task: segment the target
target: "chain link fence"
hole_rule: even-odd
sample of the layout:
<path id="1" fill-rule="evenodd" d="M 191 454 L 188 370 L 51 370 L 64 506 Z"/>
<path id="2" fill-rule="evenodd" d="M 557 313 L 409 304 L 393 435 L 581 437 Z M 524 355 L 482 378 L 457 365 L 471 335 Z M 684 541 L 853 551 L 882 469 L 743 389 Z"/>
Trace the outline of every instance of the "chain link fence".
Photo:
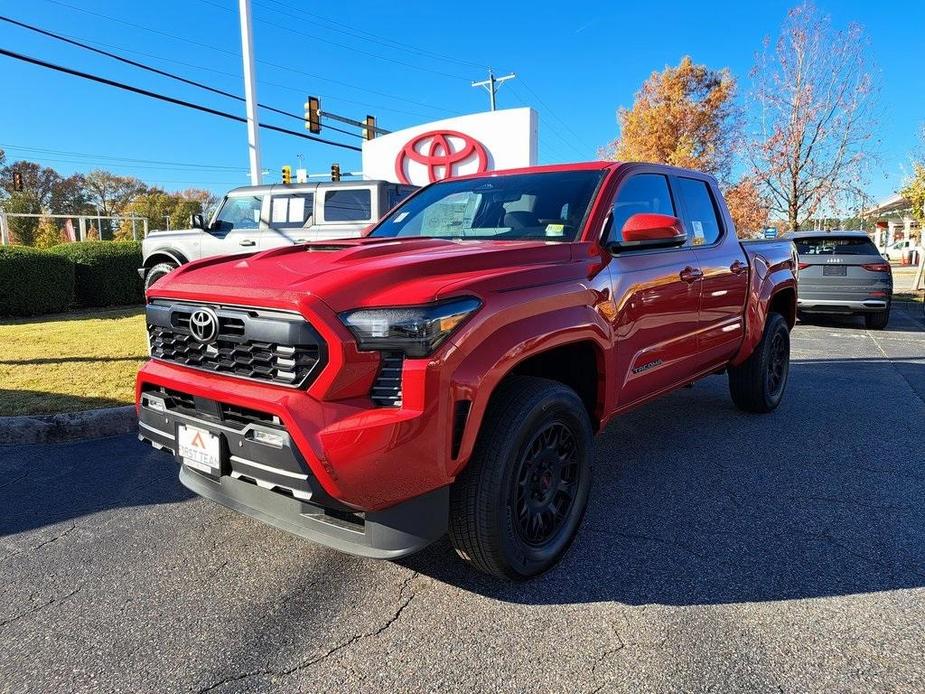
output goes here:
<path id="1" fill-rule="evenodd" d="M 49 246 L 61 243 L 97 240 L 139 240 L 148 234 L 148 218 L 131 215 L 106 216 L 102 215 L 82 215 L 11 213 L 0 211 L 0 244 L 4 245 Z"/>

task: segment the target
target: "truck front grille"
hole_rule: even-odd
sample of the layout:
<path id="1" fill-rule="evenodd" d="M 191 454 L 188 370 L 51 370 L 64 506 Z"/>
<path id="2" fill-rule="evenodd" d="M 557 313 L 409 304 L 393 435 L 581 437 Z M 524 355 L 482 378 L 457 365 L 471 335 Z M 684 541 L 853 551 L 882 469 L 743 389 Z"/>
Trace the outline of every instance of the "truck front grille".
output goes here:
<path id="1" fill-rule="evenodd" d="M 293 387 L 306 385 L 324 364 L 326 353 L 324 342 L 313 328 L 301 317 L 283 312 L 231 307 L 206 306 L 217 321 L 216 335 L 205 342 L 195 337 L 190 326 L 191 315 L 203 306 L 154 300 L 147 306 L 147 324 L 151 354 L 153 358 L 219 374 Z"/>
<path id="2" fill-rule="evenodd" d="M 381 364 L 379 373 L 372 387 L 371 398 L 376 405 L 387 407 L 400 407 L 402 403 L 402 381 L 403 355 L 399 353 L 384 353 L 381 358 Z"/>

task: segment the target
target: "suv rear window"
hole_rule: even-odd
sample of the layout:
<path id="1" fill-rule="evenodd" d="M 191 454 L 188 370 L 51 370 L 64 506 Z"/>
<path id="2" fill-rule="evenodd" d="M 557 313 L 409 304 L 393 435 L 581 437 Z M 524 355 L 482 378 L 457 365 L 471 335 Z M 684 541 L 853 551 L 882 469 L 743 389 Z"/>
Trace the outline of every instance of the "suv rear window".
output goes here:
<path id="1" fill-rule="evenodd" d="M 324 218 L 326 222 L 370 221 L 371 217 L 371 193 L 369 189 L 342 189 L 329 191 L 325 194 L 324 203 Z"/>
<path id="2" fill-rule="evenodd" d="M 869 239 L 858 237 L 843 237 L 821 236 L 819 237 L 808 237 L 793 239 L 799 255 L 879 255 L 879 251 Z"/>

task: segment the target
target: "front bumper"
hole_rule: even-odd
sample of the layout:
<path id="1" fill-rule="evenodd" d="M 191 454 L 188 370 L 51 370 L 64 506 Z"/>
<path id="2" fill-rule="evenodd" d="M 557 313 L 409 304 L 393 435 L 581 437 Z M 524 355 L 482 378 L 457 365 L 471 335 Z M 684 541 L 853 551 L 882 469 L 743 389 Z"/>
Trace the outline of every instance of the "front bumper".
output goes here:
<path id="1" fill-rule="evenodd" d="M 181 465 L 180 480 L 189 490 L 280 529 L 348 553 L 377 558 L 395 558 L 418 551 L 443 535 L 447 531 L 448 487 L 444 486 L 376 511 L 359 511 L 332 497 L 321 485 L 297 447 L 279 417 L 163 388 L 149 388 L 141 393 L 139 411 L 139 438 L 173 454 Z M 181 460 L 177 444 L 180 425 L 195 426 L 219 437 L 221 465 L 217 471 L 202 470 Z M 261 442 L 255 434 L 272 434 L 281 444 L 272 446 Z"/>

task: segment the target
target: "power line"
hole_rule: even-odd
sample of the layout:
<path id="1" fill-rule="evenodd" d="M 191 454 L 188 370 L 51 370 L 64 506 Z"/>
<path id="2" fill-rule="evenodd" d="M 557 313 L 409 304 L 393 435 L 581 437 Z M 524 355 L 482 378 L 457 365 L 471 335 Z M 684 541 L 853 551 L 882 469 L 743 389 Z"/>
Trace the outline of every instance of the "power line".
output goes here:
<path id="1" fill-rule="evenodd" d="M 405 67 L 455 79 L 469 81 L 466 77 L 422 66 L 363 50 L 353 46 L 328 39 L 324 37 L 302 31 L 289 26 L 258 17 L 255 21 L 317 41 L 329 44 L 333 46 L 371 57 L 380 60 L 400 65 Z M 202 4 L 210 5 L 224 11 L 233 11 L 233 9 L 210 0 L 199 0 Z"/>
<path id="2" fill-rule="evenodd" d="M 243 167 L 228 165 L 211 165 L 194 162 L 180 162 L 134 158 L 69 151 L 35 147 L 12 144 L 0 143 L 0 148 L 11 150 L 18 150 L 49 154 L 97 159 L 134 164 L 139 163 L 172 166 L 179 166 L 197 169 L 219 169 L 238 172 L 243 171 Z"/>
<path id="3" fill-rule="evenodd" d="M 584 145 L 588 143 L 582 143 L 582 137 L 577 134 L 569 125 L 568 123 L 558 116 L 526 82 L 521 78 L 520 83 L 552 117 L 560 123 L 575 139 L 578 143 Z"/>
<path id="4" fill-rule="evenodd" d="M 137 87 L 89 73 L 76 70 L 4 49 L 0 47 L 0 54 L 28 63 L 110 86 L 151 98 L 182 106 L 231 120 L 246 123 L 246 118 L 198 104 Z M 261 123 L 260 127 L 270 130 L 354 151 L 361 151 L 361 148 L 269 124 Z"/>
<path id="5" fill-rule="evenodd" d="M 161 165 L 143 164 L 107 159 L 91 156 L 74 157 L 65 155 L 57 155 L 25 150 L 18 148 L 11 148 L 9 152 L 19 152 L 19 156 L 26 157 L 37 161 L 63 163 L 79 166 L 96 168 L 100 167 L 129 169 L 134 170 L 139 169 L 159 171 L 173 171 L 185 173 L 196 173 L 197 169 L 188 166 L 167 164 Z M 231 171 L 204 166 L 200 169 L 211 175 L 220 175 L 224 174 L 231 175 L 234 171 L 245 175 L 246 171 L 244 167 L 237 167 Z"/>
<path id="6" fill-rule="evenodd" d="M 240 54 L 230 50 L 190 39 L 108 15 L 90 10 L 58 0 L 43 0 L 46 2 L 71 9 L 76 11 L 176 40 L 184 44 L 190 44 L 240 58 Z M 287 65 L 279 64 L 263 60 L 256 60 L 259 64 L 309 77 L 359 91 L 447 113 L 454 113 L 448 109 L 423 102 L 405 98 L 383 91 L 358 86 L 350 83 L 297 69 Z M 400 112 L 395 109 L 382 109 Z"/>
<path id="7" fill-rule="evenodd" d="M 181 66 L 212 73 L 240 81 L 241 75 L 214 68 L 181 61 L 163 56 L 98 41 L 87 41 L 92 45 L 105 47 Z M 328 98 L 346 103 L 373 108 L 384 111 L 425 118 L 431 117 L 420 113 L 408 111 L 363 101 L 359 101 L 338 95 L 324 94 L 318 94 L 323 98 Z M 278 83 L 266 80 L 261 80 L 261 84 L 287 90 L 304 95 L 306 90 L 293 87 L 291 85 Z M 361 90 L 362 88 L 317 76 L 314 78 L 326 81 L 331 81 L 346 87 Z M 69 39 L 74 39 L 74 37 L 66 34 L 59 35 Z M 390 97 L 399 99 L 399 97 Z"/>
<path id="8" fill-rule="evenodd" d="M 485 65 L 434 51 L 391 39 L 384 36 L 356 28 L 350 25 L 330 19 L 308 11 L 291 7 L 277 0 L 267 0 L 274 5 L 286 8 L 282 13 L 294 17 L 303 18 L 308 17 L 307 22 L 323 28 L 329 28 L 326 24 L 333 25 L 341 33 L 390 48 L 403 50 L 436 60 L 440 60 L 470 67 L 484 69 Z M 271 9 L 257 1 L 258 6 Z"/>
<path id="9" fill-rule="evenodd" d="M 554 135 L 566 146 L 578 154 L 579 158 L 586 158 L 587 154 L 580 147 L 576 146 L 574 141 L 565 137 L 559 130 L 552 126 L 547 130 Z M 514 83 L 510 87 L 522 104 L 527 105 L 527 100 L 516 90 Z M 550 115 L 554 115 L 549 112 L 548 107 L 546 112 Z M 572 157 L 568 157 L 570 160 Z"/>
<path id="10" fill-rule="evenodd" d="M 241 102 L 245 102 L 244 98 L 234 93 L 151 66 L 87 44 L 41 28 L 1 15 L 0 20 L 40 34 L 113 59 L 149 72 Z M 260 108 L 304 122 L 304 115 L 292 113 L 266 104 L 258 103 Z M 332 126 L 327 126 L 332 130 L 362 139 L 363 136 L 359 133 Z"/>

